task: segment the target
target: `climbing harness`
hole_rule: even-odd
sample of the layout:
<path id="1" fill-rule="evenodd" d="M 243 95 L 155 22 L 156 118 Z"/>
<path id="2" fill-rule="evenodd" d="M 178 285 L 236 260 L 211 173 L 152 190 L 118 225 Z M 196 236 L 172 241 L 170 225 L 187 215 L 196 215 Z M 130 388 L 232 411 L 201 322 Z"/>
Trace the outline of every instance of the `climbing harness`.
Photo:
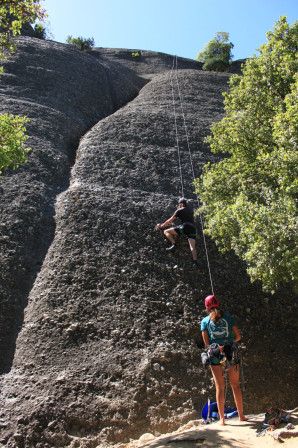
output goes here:
<path id="1" fill-rule="evenodd" d="M 222 365 L 227 372 L 231 366 L 235 366 L 241 364 L 242 362 L 243 355 L 240 347 L 235 344 L 225 343 L 222 350 L 218 343 L 212 343 L 208 349 L 207 352 L 203 352 L 201 355 L 202 362 L 205 367 L 207 364 L 218 365 Z"/>
<path id="2" fill-rule="evenodd" d="M 173 105 L 174 115 L 174 120 L 176 136 L 176 142 L 178 155 L 178 159 L 179 173 L 181 185 L 181 193 L 184 198 L 184 185 L 182 172 L 181 159 L 181 153 L 179 143 L 178 130 L 176 112 L 175 100 L 173 80 L 173 71 L 176 75 L 176 83 L 178 95 L 183 122 L 184 129 L 188 151 L 191 168 L 192 176 L 195 182 L 195 175 L 189 139 L 188 131 L 186 123 L 185 114 L 183 104 L 183 97 L 180 90 L 178 74 L 178 67 L 177 56 L 174 56 L 172 68 L 170 77 L 171 83 Z M 201 213 L 199 213 L 204 245 L 207 263 L 212 294 L 214 294 L 213 284 L 209 259 L 206 240 L 204 233 L 204 229 L 203 218 Z M 195 192 L 198 205 L 198 209 L 200 206 L 199 197 Z"/>

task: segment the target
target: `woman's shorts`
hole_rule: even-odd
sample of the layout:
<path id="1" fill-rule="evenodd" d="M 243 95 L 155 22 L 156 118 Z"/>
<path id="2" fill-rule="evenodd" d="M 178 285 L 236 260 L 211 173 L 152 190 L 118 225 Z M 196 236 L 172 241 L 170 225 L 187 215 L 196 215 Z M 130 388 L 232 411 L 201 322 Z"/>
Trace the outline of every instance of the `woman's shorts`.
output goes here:
<path id="1" fill-rule="evenodd" d="M 196 230 L 194 226 L 186 223 L 179 226 L 173 228 L 178 235 L 185 235 L 187 238 L 196 239 Z"/>
<path id="2" fill-rule="evenodd" d="M 216 357 L 212 357 L 209 361 L 209 364 L 214 366 L 215 365 L 219 365 L 221 364 L 221 360 L 220 359 Z M 239 364 L 240 364 L 240 359 L 235 360 L 233 359 L 229 360 L 228 359 L 228 363 L 233 366 L 235 366 Z"/>

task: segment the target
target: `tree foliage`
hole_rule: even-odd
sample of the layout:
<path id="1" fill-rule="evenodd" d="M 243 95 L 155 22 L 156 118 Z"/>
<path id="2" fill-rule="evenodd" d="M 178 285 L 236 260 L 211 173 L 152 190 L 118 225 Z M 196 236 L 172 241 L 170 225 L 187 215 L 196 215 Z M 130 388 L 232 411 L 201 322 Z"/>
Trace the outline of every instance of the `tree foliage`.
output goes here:
<path id="1" fill-rule="evenodd" d="M 26 161 L 25 155 L 31 148 L 24 148 L 24 143 L 27 139 L 25 124 L 30 119 L 23 117 L 16 116 L 9 114 L 0 115 L 0 175 L 2 170 L 11 167 L 14 169 Z"/>
<path id="2" fill-rule="evenodd" d="M 81 51 L 86 51 L 91 50 L 94 46 L 95 44 L 94 39 L 93 37 L 89 38 L 86 39 L 82 37 L 74 38 L 72 36 L 68 36 L 65 42 L 76 47 Z"/>
<path id="3" fill-rule="evenodd" d="M 15 36 L 20 34 L 23 24 L 27 22 L 32 24 L 38 19 L 43 20 L 45 13 L 40 4 L 42 0 L 0 0 L 0 60 L 5 60 L 13 53 L 16 51 Z"/>
<path id="4" fill-rule="evenodd" d="M 284 16 L 275 25 L 274 30 L 267 33 L 267 43 L 259 48 L 260 55 L 247 60 L 243 72 L 243 77 L 232 75 L 230 82 L 230 91 L 224 94 L 224 100 L 226 115 L 219 123 L 212 125 L 212 134 L 208 138 L 213 153 L 223 153 L 226 157 L 217 164 L 206 166 L 200 181 L 195 183 L 202 202 L 201 210 L 206 216 L 206 233 L 212 236 L 222 251 L 233 249 L 237 255 L 246 261 L 247 269 L 252 281 L 262 280 L 264 290 L 273 291 L 280 282 L 293 282 L 297 286 L 298 261 L 297 252 L 297 210 L 298 164 L 297 155 L 298 133 L 298 77 L 297 73 L 298 21 L 290 27 Z"/>
<path id="5" fill-rule="evenodd" d="M 228 70 L 231 64 L 232 59 L 233 55 L 232 56 L 231 51 L 234 46 L 229 40 L 229 33 L 225 32 L 217 32 L 214 37 L 210 42 L 206 44 L 203 50 L 197 54 L 197 60 L 203 63 L 203 70 L 212 71 L 224 71 Z"/>
<path id="6" fill-rule="evenodd" d="M 16 46 L 15 37 L 19 34 L 24 23 L 34 23 L 36 19 L 44 20 L 45 13 L 40 4 L 40 0 L 26 0 L 22 1 L 16 0 L 0 0 L 0 61 L 5 60 L 16 51 Z M 24 147 L 24 142 L 27 140 L 25 123 L 29 121 L 26 117 L 15 116 L 8 114 L 0 115 L 0 173 L 9 167 L 15 168 L 27 160 L 25 156 L 29 149 Z M 0 74 L 4 71 L 0 66 Z"/>
<path id="7" fill-rule="evenodd" d="M 38 23 L 36 25 L 35 23 L 34 30 L 35 36 L 40 39 L 45 40 L 47 36 L 46 30 L 44 26 L 42 24 Z"/>

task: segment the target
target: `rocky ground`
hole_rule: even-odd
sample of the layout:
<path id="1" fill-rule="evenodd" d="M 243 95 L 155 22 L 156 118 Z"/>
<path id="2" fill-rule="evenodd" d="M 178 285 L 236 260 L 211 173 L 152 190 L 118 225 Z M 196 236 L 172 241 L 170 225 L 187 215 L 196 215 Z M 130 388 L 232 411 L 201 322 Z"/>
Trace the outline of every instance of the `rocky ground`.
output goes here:
<path id="1" fill-rule="evenodd" d="M 262 423 L 264 418 L 264 414 L 254 415 L 249 415 L 249 421 L 240 423 L 236 416 L 228 421 L 224 428 L 215 422 L 209 425 L 205 425 L 202 420 L 192 421 L 170 434 L 166 434 L 156 438 L 151 433 L 143 434 L 138 441 L 132 441 L 127 444 L 119 444 L 117 448 L 222 448 L 252 448 L 256 447 L 261 448 L 273 448 L 282 443 L 284 448 L 293 448 L 297 447 L 298 428 L 298 412 L 292 414 L 291 419 L 291 428 L 287 429 L 285 423 L 276 428 L 259 435 L 263 428 Z"/>
<path id="2" fill-rule="evenodd" d="M 187 241 L 180 240 L 176 253 L 167 253 L 163 233 L 156 230 L 155 225 L 170 216 L 181 193 L 175 131 L 175 107 L 185 195 L 196 203 L 177 85 L 176 72 L 172 74 L 173 56 L 144 51 L 136 61 L 129 50 L 96 49 L 86 55 L 66 45 L 22 37 L 17 54 L 5 66 L 5 75 L 0 79 L 2 111 L 28 115 L 31 119 L 28 129 L 32 149 L 26 165 L 17 171 L 5 174 L 1 183 L 1 243 L 0 340 L 2 378 L 0 447 L 85 447 L 110 446 L 136 439 L 147 432 L 157 435 L 176 429 L 183 424 L 199 418 L 202 406 L 214 392 L 209 372 L 201 366 L 200 355 L 203 347 L 199 323 L 204 314 L 203 300 L 211 288 L 201 228 L 198 219 L 199 270 L 193 268 Z M 224 307 L 236 316 L 247 348 L 244 362 L 245 406 L 248 413 L 262 412 L 265 407 L 277 403 L 280 407 L 293 408 L 298 395 L 295 389 L 297 355 L 294 344 L 297 326 L 293 305 L 294 295 L 286 286 L 274 296 L 263 295 L 260 285 L 250 283 L 243 264 L 232 254 L 220 255 L 214 244 L 207 239 L 213 287 Z M 178 84 L 181 91 L 195 176 L 199 175 L 205 162 L 217 160 L 204 141 L 211 123 L 223 117 L 222 91 L 226 90 L 230 74 L 203 72 L 195 61 L 178 59 Z"/>

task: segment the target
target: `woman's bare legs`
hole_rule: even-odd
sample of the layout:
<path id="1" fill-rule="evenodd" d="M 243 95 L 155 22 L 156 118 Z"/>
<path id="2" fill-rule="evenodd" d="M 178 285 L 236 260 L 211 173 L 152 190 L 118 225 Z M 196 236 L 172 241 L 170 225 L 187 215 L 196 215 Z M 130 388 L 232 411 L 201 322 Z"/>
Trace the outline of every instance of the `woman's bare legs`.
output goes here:
<path id="1" fill-rule="evenodd" d="M 243 414 L 243 405 L 242 394 L 239 381 L 239 373 L 240 371 L 239 364 L 235 366 L 231 366 L 228 372 L 229 374 L 230 383 L 232 388 L 233 393 L 236 406 L 238 411 L 239 419 L 241 421 L 245 421 L 249 419 Z"/>
<path id="2" fill-rule="evenodd" d="M 211 368 L 216 387 L 216 397 L 217 405 L 220 417 L 220 421 L 221 425 L 225 425 L 224 408 L 225 403 L 224 401 L 225 387 L 225 383 L 223 369 L 221 365 L 211 365 Z M 239 380 L 239 370 L 240 372 L 239 366 L 231 366 L 228 372 L 231 385 L 233 392 L 235 403 L 237 408 L 240 421 L 245 421 L 249 419 L 243 414 L 243 403 L 241 390 Z"/>
<path id="3" fill-rule="evenodd" d="M 223 372 L 223 369 L 221 365 L 211 365 L 211 369 L 215 383 L 216 387 L 216 397 L 217 405 L 220 417 L 220 423 L 221 425 L 225 425 L 224 409 L 224 400 L 225 384 Z"/>

